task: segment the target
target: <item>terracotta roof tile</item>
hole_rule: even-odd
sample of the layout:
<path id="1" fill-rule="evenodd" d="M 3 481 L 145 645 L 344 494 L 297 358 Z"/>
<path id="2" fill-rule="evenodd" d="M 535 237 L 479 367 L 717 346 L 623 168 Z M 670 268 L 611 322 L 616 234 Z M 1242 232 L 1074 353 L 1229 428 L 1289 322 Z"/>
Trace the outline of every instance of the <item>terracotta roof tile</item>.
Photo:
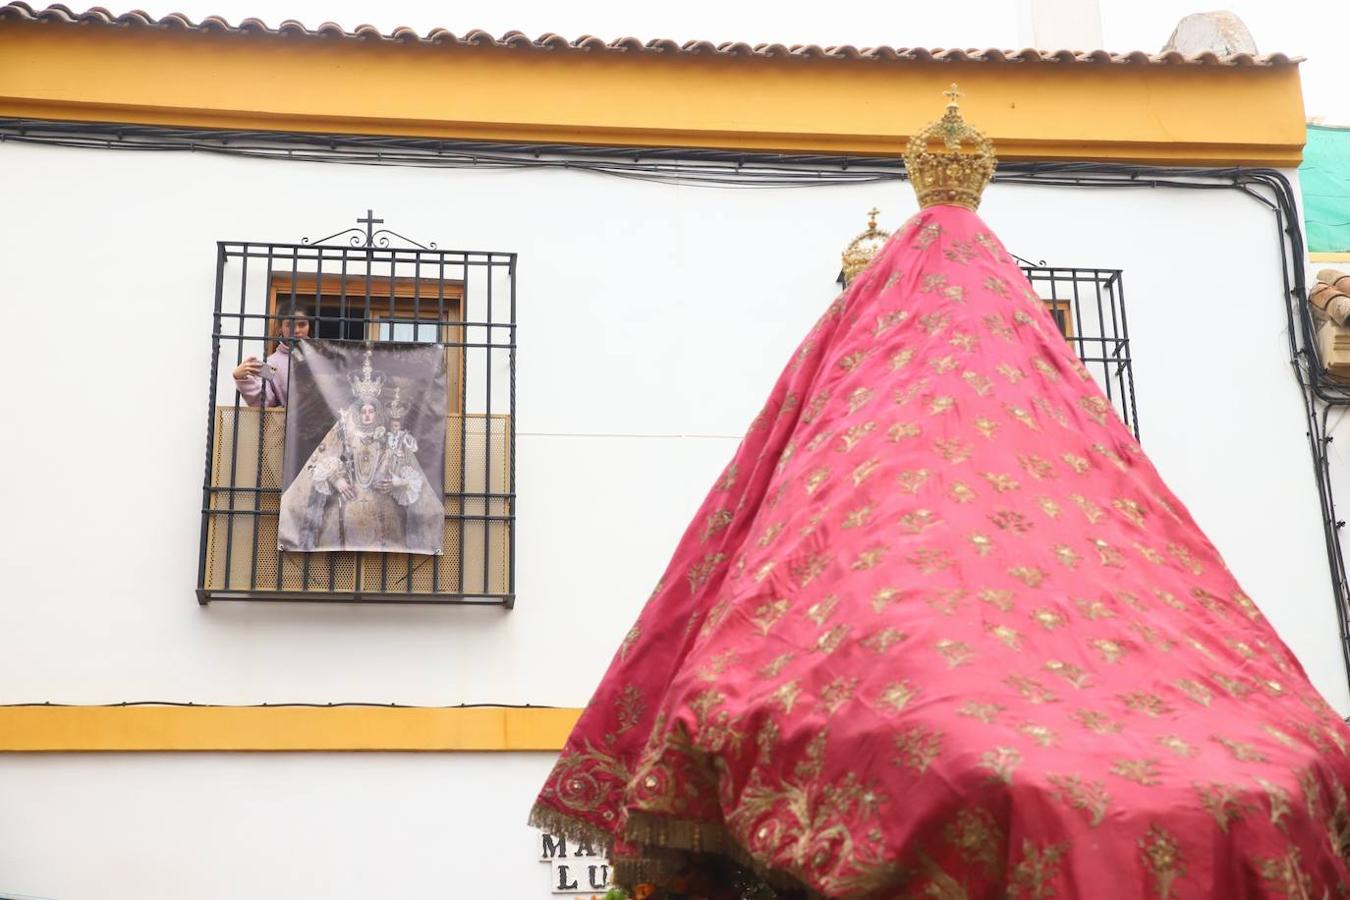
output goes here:
<path id="1" fill-rule="evenodd" d="M 692 41 L 681 44 L 669 39 L 640 40 L 629 36 L 607 41 L 587 34 L 573 40 L 551 33 L 532 38 L 516 30 L 497 37 L 478 29 L 459 35 L 439 27 L 424 34 L 407 27 L 398 27 L 388 34 L 366 23 L 350 31 L 328 21 L 311 30 L 296 20 L 286 20 L 274 29 L 252 16 L 232 25 L 221 17 L 212 15 L 196 23 L 180 12 L 154 19 L 139 9 L 117 15 L 97 6 L 78 13 L 59 3 L 38 10 L 18 0 L 0 7 L 0 20 L 63 24 L 89 24 L 224 33 L 262 34 L 311 39 L 384 41 L 452 46 L 496 47 L 530 51 L 650 54 L 779 59 L 823 59 L 888 62 L 963 62 L 1167 66 L 1275 66 L 1296 64 L 1302 60 L 1280 53 L 1257 55 L 1244 53 L 1222 56 L 1209 52 L 1188 56 L 1175 51 L 1153 54 L 1137 51 L 1127 52 L 978 48 L 918 48 L 794 45 L 763 43 Z"/>

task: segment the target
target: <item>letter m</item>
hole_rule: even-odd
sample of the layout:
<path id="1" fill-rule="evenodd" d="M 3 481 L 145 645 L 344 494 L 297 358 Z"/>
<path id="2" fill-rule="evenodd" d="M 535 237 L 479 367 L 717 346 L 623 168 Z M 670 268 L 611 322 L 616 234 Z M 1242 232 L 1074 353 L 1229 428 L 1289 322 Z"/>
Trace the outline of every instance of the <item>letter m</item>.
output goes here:
<path id="1" fill-rule="evenodd" d="M 560 837 L 555 840 L 554 836 L 546 832 L 541 834 L 542 840 L 542 859 L 566 858 L 568 857 L 565 837 Z"/>

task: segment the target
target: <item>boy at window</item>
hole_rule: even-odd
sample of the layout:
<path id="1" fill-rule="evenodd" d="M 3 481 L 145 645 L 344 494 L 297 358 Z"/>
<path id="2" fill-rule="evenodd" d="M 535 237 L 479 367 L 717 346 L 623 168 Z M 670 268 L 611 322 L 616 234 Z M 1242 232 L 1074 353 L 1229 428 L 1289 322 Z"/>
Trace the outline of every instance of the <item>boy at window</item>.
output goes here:
<path id="1" fill-rule="evenodd" d="M 276 347 L 263 362 L 252 356 L 245 359 L 232 373 L 239 393 L 249 406 L 281 407 L 286 405 L 289 371 L 290 338 L 307 339 L 310 333 L 310 324 L 307 312 L 302 306 L 289 301 L 278 307 L 275 320 L 278 324 L 278 338 Z"/>

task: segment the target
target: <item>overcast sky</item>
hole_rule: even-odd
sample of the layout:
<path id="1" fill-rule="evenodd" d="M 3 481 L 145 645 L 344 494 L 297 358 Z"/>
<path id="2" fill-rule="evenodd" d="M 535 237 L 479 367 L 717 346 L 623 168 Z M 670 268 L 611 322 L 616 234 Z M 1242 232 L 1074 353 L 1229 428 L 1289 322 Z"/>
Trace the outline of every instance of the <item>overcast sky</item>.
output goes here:
<path id="1" fill-rule="evenodd" d="M 663 3 L 622 3 L 611 0 L 467 0 L 448 3 L 393 0 L 154 0 L 142 8 L 156 17 L 177 10 L 196 20 L 215 13 L 234 23 L 251 15 L 271 25 L 294 18 L 311 27 L 330 20 L 348 28 L 367 22 L 387 31 L 404 24 L 424 33 L 437 25 L 459 34 L 478 27 L 494 34 L 518 29 L 533 37 L 551 31 L 570 38 L 589 33 L 607 39 L 624 36 L 725 41 L 947 47 L 1019 47 L 1018 0 L 867 0 L 807 2 L 801 0 L 669 0 Z M 1350 126 L 1350 4 L 1343 0 L 1241 0 L 1229 8 L 1247 22 L 1260 52 L 1280 52 L 1307 57 L 1302 69 L 1306 113 Z M 1105 49 L 1159 51 L 1182 15 L 1212 8 L 1183 0 L 1100 0 Z M 132 8 L 101 0 L 116 12 Z"/>

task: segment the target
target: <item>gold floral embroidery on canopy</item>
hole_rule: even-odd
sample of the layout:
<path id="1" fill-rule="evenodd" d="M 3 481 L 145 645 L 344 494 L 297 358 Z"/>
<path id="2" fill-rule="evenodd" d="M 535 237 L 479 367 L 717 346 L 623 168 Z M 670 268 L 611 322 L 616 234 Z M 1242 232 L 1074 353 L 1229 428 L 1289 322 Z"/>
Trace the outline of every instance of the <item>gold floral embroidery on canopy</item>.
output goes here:
<path id="1" fill-rule="evenodd" d="M 699 510 L 540 793 L 533 821 L 610 853 L 619 885 L 717 857 L 806 896 L 1069 898 L 1084 885 L 1123 883 L 1155 897 L 1278 896 L 1291 889 L 1321 900 L 1350 879 L 1350 735 L 1139 449 L 995 238 L 965 209 L 936 204 L 896 231 L 871 266 L 817 321 Z"/>

